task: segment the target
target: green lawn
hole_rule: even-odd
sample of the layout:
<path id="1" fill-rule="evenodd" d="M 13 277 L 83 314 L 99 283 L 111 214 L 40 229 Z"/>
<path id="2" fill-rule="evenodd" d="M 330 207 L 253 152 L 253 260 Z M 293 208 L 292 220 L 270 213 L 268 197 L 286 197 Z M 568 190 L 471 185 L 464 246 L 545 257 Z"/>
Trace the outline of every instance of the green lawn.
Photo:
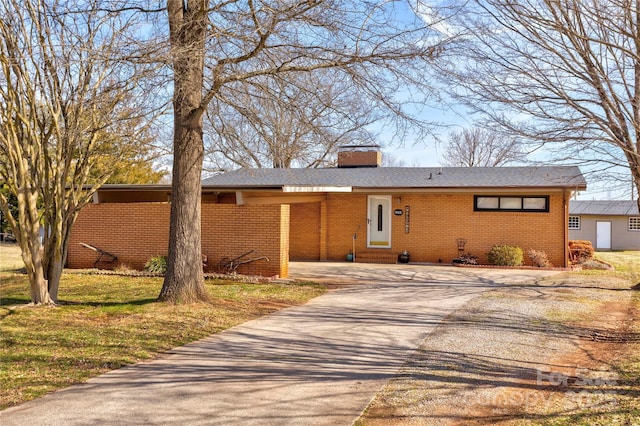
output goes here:
<path id="1" fill-rule="evenodd" d="M 182 306 L 155 303 L 162 284 L 162 278 L 140 278 L 104 275 L 64 274 L 60 288 L 61 305 L 54 307 L 29 307 L 28 281 L 25 275 L 0 270 L 0 390 L 0 408 L 6 408 L 73 384 L 82 382 L 103 372 L 153 357 L 166 350 L 190 342 L 284 307 L 302 303 L 322 293 L 324 288 L 316 284 L 307 283 L 289 284 L 248 284 L 208 279 L 205 285 L 212 298 L 212 303 Z"/>
<path id="2" fill-rule="evenodd" d="M 640 251 L 612 251 L 610 252 L 596 252 L 595 257 L 608 263 L 615 267 L 615 271 L 583 271 L 582 274 L 594 273 L 598 274 L 603 286 L 614 280 L 622 280 L 627 283 L 626 289 L 630 287 L 634 290 L 631 302 L 626 332 L 630 338 L 625 343 L 626 350 L 613 359 L 613 367 L 623 382 L 628 383 L 629 392 L 637 394 L 640 390 L 640 340 L 636 337 L 640 335 Z M 584 426 L 617 424 L 624 425 L 640 425 L 640 404 L 637 398 L 628 398 L 616 406 L 604 408 L 602 414 L 597 414 L 587 409 L 572 415 L 560 416 L 556 419 L 540 422 L 544 425 L 555 426 L 569 426 L 580 425 Z M 624 413 L 628 413 L 625 417 Z"/>
<path id="3" fill-rule="evenodd" d="M 18 245 L 14 243 L 8 243 L 0 242 L 0 271 L 14 270 L 24 267 L 24 264 L 22 260 L 20 251 Z"/>
<path id="4" fill-rule="evenodd" d="M 595 257 L 615 266 L 616 270 L 620 272 L 634 272 L 640 274 L 640 251 L 612 251 L 610 252 L 596 252 Z"/>

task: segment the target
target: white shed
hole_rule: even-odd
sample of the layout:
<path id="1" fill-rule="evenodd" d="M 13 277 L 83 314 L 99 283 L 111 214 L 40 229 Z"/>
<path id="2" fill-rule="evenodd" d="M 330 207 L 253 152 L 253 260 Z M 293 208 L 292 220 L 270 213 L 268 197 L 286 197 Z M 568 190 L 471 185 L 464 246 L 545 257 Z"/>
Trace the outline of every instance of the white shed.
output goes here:
<path id="1" fill-rule="evenodd" d="M 640 250 L 640 213 L 638 209 L 637 201 L 629 200 L 586 201 L 582 200 L 572 200 L 569 205 L 568 227 L 570 240 L 590 240 L 596 250 Z"/>

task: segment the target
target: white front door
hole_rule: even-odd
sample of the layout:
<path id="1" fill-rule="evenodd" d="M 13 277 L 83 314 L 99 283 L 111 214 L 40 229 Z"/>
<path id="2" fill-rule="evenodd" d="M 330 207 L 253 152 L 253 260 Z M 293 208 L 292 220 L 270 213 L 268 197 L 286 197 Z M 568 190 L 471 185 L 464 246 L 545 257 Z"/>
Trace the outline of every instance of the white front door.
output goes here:
<path id="1" fill-rule="evenodd" d="M 391 248 L 391 196 L 368 196 L 368 242 L 367 246 L 371 248 Z"/>
<path id="2" fill-rule="evenodd" d="M 611 249 L 611 222 L 605 221 L 596 221 L 596 249 Z"/>

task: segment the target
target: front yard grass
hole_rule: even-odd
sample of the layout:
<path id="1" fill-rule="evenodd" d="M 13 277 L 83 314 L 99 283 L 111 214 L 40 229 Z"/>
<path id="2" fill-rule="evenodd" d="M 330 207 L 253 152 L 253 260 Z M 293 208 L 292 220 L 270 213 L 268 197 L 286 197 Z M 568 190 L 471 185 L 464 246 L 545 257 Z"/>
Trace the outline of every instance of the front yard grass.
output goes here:
<path id="1" fill-rule="evenodd" d="M 617 272 L 635 274 L 636 278 L 640 278 L 640 251 L 612 251 L 608 252 L 596 252 L 595 257 L 615 266 Z"/>
<path id="2" fill-rule="evenodd" d="M 324 292 L 323 286 L 311 283 L 275 284 L 249 284 L 218 280 L 206 280 L 206 287 L 212 299 L 211 304 L 171 305 L 154 302 L 163 284 L 160 278 L 64 273 L 60 288 L 61 304 L 56 307 L 28 307 L 29 293 L 27 276 L 0 269 L 0 390 L 0 409 L 15 405 L 71 385 L 85 381 L 104 372 L 154 357 L 167 350 L 196 340 L 287 306 L 301 304 Z"/>
<path id="3" fill-rule="evenodd" d="M 625 291 L 632 288 L 626 319 L 622 320 L 621 328 L 613 332 L 617 346 L 617 353 L 611 353 L 607 365 L 615 374 L 615 384 L 620 395 L 612 403 L 597 407 L 587 406 L 570 413 L 557 413 L 546 418 L 531 423 L 549 426 L 568 426 L 581 425 L 585 426 L 602 425 L 640 425 L 640 403 L 638 399 L 640 392 L 640 251 L 613 251 L 609 252 L 596 252 L 595 257 L 614 266 L 615 271 L 598 271 L 588 270 L 575 273 L 583 278 L 585 286 L 599 285 L 603 288 L 615 289 Z M 597 318 L 592 318 L 593 323 L 606 322 L 606 313 L 600 322 Z M 602 339 L 612 337 L 605 335 Z"/>
<path id="4" fill-rule="evenodd" d="M 13 270 L 23 268 L 24 264 L 22 260 L 20 249 L 16 243 L 12 243 L 0 242 L 0 271 Z"/>

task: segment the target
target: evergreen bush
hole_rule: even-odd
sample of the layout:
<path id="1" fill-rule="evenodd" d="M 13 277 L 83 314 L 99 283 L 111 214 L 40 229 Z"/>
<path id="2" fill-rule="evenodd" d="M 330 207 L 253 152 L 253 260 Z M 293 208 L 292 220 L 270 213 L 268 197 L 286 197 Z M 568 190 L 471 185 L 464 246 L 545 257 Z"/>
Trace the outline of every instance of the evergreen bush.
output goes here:
<path id="1" fill-rule="evenodd" d="M 520 247 L 505 245 L 494 245 L 488 254 L 488 261 L 493 264 L 500 266 L 518 266 L 522 265 L 524 260 L 523 251 Z"/>
<path id="2" fill-rule="evenodd" d="M 145 264 L 145 270 L 151 273 L 164 274 L 167 268 L 167 261 L 165 256 L 154 256 L 148 260 Z"/>

